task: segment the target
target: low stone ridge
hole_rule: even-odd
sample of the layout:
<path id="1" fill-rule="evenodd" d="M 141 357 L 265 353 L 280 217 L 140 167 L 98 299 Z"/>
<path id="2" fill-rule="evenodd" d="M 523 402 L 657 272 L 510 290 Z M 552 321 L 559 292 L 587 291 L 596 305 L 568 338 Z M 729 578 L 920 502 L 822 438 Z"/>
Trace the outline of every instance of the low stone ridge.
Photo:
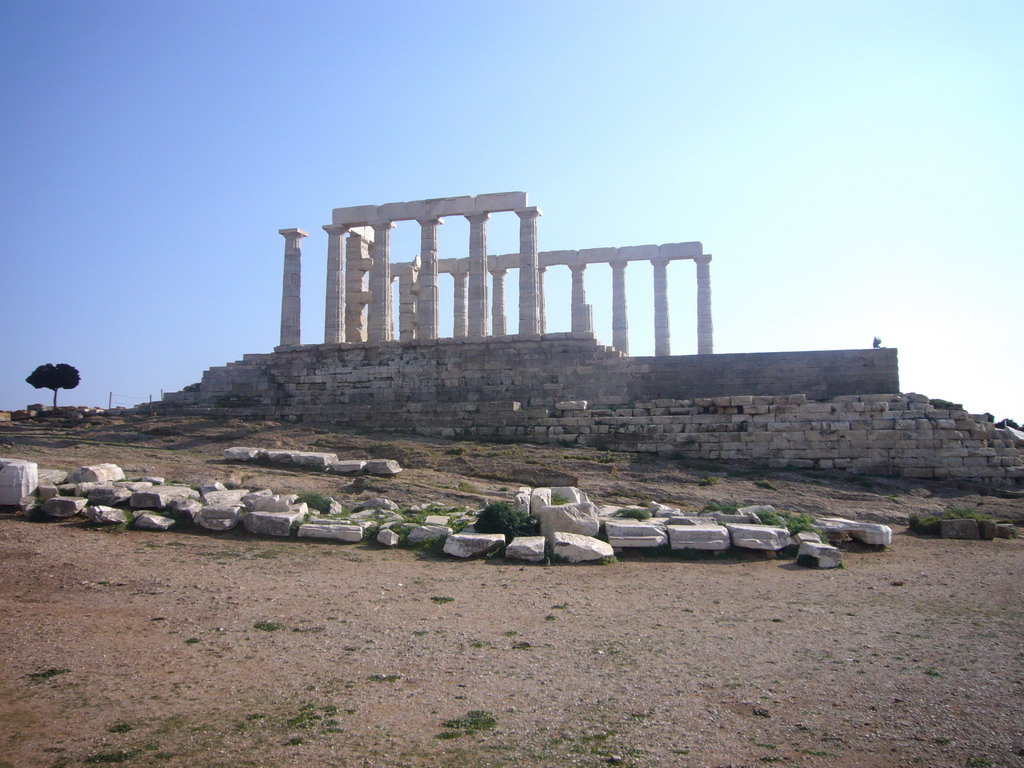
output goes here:
<path id="1" fill-rule="evenodd" d="M 361 472 L 378 476 L 392 476 L 401 472 L 402 468 L 398 461 L 389 459 L 353 460 L 340 460 L 335 453 L 298 451 L 275 449 L 262 449 L 253 447 L 235 446 L 223 450 L 223 458 L 228 461 L 269 463 L 291 465 L 302 468 L 341 474 L 351 474 Z"/>

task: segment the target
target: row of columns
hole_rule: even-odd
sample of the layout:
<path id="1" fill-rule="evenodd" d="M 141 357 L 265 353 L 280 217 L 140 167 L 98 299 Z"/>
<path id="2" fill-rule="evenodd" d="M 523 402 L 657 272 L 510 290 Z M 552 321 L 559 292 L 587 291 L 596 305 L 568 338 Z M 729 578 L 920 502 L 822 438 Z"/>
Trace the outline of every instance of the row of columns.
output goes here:
<path id="1" fill-rule="evenodd" d="M 324 225 L 328 238 L 327 290 L 325 318 L 325 343 L 384 341 L 394 338 L 390 237 L 393 221 L 372 223 L 373 258 L 366 228 L 340 225 Z M 470 225 L 469 259 L 467 272 L 454 272 L 453 331 L 454 337 L 486 337 L 489 312 L 492 335 L 506 335 L 505 287 L 506 268 L 488 268 L 486 229 L 487 213 L 467 215 Z M 438 228 L 442 218 L 418 220 L 421 227 L 421 254 L 402 274 L 400 339 L 438 338 Z M 548 267 L 539 265 L 535 220 L 542 214 L 536 207 L 515 211 L 520 219 L 519 281 L 520 291 L 519 335 L 533 335 L 545 332 L 544 273 Z M 308 235 L 302 229 L 278 230 L 286 238 L 280 337 L 282 346 L 300 345 L 301 285 L 301 239 Z M 671 355 L 667 269 L 670 258 L 651 259 L 653 270 L 655 351 L 656 356 Z M 713 348 L 709 254 L 694 257 L 697 269 L 697 320 L 698 354 L 712 354 Z M 612 272 L 612 344 L 618 350 L 628 355 L 629 341 L 625 273 L 628 261 L 609 261 Z M 571 302 L 571 331 L 593 333 L 592 307 L 586 300 L 584 277 L 587 264 L 568 264 L 572 277 Z M 493 289 L 489 297 L 486 275 L 491 274 Z M 349 234 L 347 252 L 345 246 L 345 233 Z"/>

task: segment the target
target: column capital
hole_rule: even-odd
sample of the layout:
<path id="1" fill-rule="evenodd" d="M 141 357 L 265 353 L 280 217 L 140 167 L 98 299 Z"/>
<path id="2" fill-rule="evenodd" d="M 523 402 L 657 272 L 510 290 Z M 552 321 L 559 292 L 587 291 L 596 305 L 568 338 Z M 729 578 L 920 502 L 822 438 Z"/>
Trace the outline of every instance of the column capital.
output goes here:
<path id="1" fill-rule="evenodd" d="M 379 221 L 377 222 L 370 222 L 369 226 L 371 226 L 376 233 L 379 229 L 385 231 L 395 228 L 395 222 L 391 221 Z"/>
<path id="2" fill-rule="evenodd" d="M 650 263 L 656 267 L 666 267 L 670 263 L 671 259 L 665 258 L 656 258 L 650 260 Z"/>
<path id="3" fill-rule="evenodd" d="M 329 234 L 336 235 L 343 235 L 351 228 L 347 225 L 338 225 L 330 224 L 328 225 L 323 225 L 321 228 Z"/>
<path id="4" fill-rule="evenodd" d="M 615 271 L 622 271 L 624 272 L 629 263 L 628 261 L 611 261 L 607 264 Z"/>
<path id="5" fill-rule="evenodd" d="M 303 238 L 308 236 L 308 233 L 298 228 L 279 229 L 279 234 L 287 238 Z"/>
<path id="6" fill-rule="evenodd" d="M 472 223 L 479 223 L 486 222 L 490 217 L 490 213 L 477 213 L 475 214 L 466 214 L 464 215 L 467 220 Z"/>
<path id="7" fill-rule="evenodd" d="M 570 264 L 566 266 L 568 266 L 572 274 L 583 274 L 588 266 L 587 264 Z"/>
<path id="8" fill-rule="evenodd" d="M 698 264 L 704 265 L 709 264 L 712 260 L 711 254 L 705 254 L 694 257 L 694 261 Z"/>
<path id="9" fill-rule="evenodd" d="M 444 223 L 444 219 L 440 217 L 430 218 L 419 219 L 415 220 L 423 227 L 432 226 L 438 226 Z"/>
<path id="10" fill-rule="evenodd" d="M 525 208 L 514 211 L 521 219 L 531 218 L 535 218 L 543 215 L 541 210 L 535 206 Z"/>
<path id="11" fill-rule="evenodd" d="M 494 268 L 488 270 L 491 275 L 495 277 L 503 277 L 507 275 L 508 269 L 504 268 Z"/>

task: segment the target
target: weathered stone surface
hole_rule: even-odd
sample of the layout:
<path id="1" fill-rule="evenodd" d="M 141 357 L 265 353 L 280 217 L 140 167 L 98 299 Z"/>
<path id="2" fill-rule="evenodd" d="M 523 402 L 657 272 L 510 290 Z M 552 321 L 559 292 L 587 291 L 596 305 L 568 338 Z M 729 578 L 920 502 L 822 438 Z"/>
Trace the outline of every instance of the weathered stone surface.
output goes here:
<path id="1" fill-rule="evenodd" d="M 424 525 L 438 525 L 445 526 L 450 524 L 450 518 L 446 515 L 429 515 L 424 518 Z"/>
<path id="2" fill-rule="evenodd" d="M 980 535 L 979 528 L 976 520 L 972 519 L 944 519 L 939 521 L 940 529 L 940 534 L 942 538 L 953 539 L 979 539 Z"/>
<path id="3" fill-rule="evenodd" d="M 84 466 L 77 469 L 72 472 L 69 478 L 69 482 L 75 483 L 86 482 L 95 482 L 104 483 L 124 480 L 125 476 L 123 470 L 115 464 L 108 463 L 98 465 Z"/>
<path id="4" fill-rule="evenodd" d="M 248 511 L 253 511 L 255 505 L 259 499 L 274 496 L 272 489 L 262 489 L 250 493 L 243 497 L 242 501 Z"/>
<path id="5" fill-rule="evenodd" d="M 291 459 L 292 463 L 301 467 L 321 470 L 325 470 L 338 461 L 337 455 L 333 453 L 317 452 L 293 452 Z"/>
<path id="6" fill-rule="evenodd" d="M 154 486 L 153 483 L 146 481 L 118 481 L 113 483 L 113 485 L 126 488 L 133 492 L 148 489 Z"/>
<path id="7" fill-rule="evenodd" d="M 469 533 L 459 533 L 448 536 L 443 549 L 444 553 L 455 557 L 466 558 L 482 555 L 499 550 L 505 546 L 505 538 L 503 534 Z"/>
<path id="8" fill-rule="evenodd" d="M 444 538 L 452 535 L 452 529 L 447 526 L 418 526 L 409 533 L 407 539 L 407 543 L 411 545 L 419 544 L 429 540 Z"/>
<path id="9" fill-rule="evenodd" d="M 102 505 L 91 505 L 84 508 L 84 515 L 92 522 L 99 525 L 112 524 L 126 524 L 129 520 L 128 516 L 124 510 Z"/>
<path id="10" fill-rule="evenodd" d="M 801 543 L 798 551 L 797 564 L 812 567 L 816 567 L 824 569 L 840 567 L 841 561 L 841 551 L 835 547 L 817 542 L 806 541 Z"/>
<path id="11" fill-rule="evenodd" d="M 552 489 L 548 487 L 536 487 L 531 490 L 530 505 L 531 516 L 539 518 L 541 510 L 544 506 L 551 505 L 552 497 Z"/>
<path id="12" fill-rule="evenodd" d="M 791 544 L 798 547 L 805 542 L 821 543 L 821 539 L 818 533 L 810 531 L 801 531 L 791 536 Z"/>
<path id="13" fill-rule="evenodd" d="M 58 496 L 48 500 L 41 505 L 41 511 L 48 516 L 56 518 L 69 518 L 82 512 L 88 503 L 85 498 Z"/>
<path id="14" fill-rule="evenodd" d="M 167 530 L 175 524 L 175 519 L 152 513 L 147 512 L 142 514 L 135 518 L 134 523 L 135 527 L 145 529 L 158 530 L 163 531 Z"/>
<path id="15" fill-rule="evenodd" d="M 56 486 L 47 484 L 40 484 L 36 489 L 36 495 L 39 500 L 44 501 L 59 495 L 59 491 Z"/>
<path id="16" fill-rule="evenodd" d="M 260 458 L 261 450 L 258 448 L 237 446 L 228 448 L 223 451 L 223 456 L 225 460 L 234 461 L 251 461 Z"/>
<path id="17" fill-rule="evenodd" d="M 589 502 L 560 505 L 549 505 L 541 508 L 538 518 L 540 525 L 541 534 L 550 540 L 555 532 L 564 532 L 577 534 L 590 537 L 597 535 L 600 529 L 600 523 L 595 505 Z"/>
<path id="18" fill-rule="evenodd" d="M 588 400 L 566 400 L 555 403 L 555 408 L 562 411 L 583 411 L 588 409 Z"/>
<path id="19" fill-rule="evenodd" d="M 729 532 L 733 546 L 743 548 L 767 551 L 776 551 L 790 545 L 790 535 L 787 529 L 778 527 L 747 524 L 727 523 L 726 527 Z"/>
<path id="20" fill-rule="evenodd" d="M 776 510 L 772 505 L 750 505 L 738 509 L 737 514 L 748 516 L 748 522 L 759 525 L 762 521 L 760 515 L 764 513 L 774 514 Z"/>
<path id="21" fill-rule="evenodd" d="M 731 545 L 731 539 L 728 529 L 721 525 L 706 523 L 688 525 L 667 525 L 667 531 L 672 549 L 692 549 L 710 551 L 722 551 L 728 549 Z"/>
<path id="22" fill-rule="evenodd" d="M 366 462 L 363 469 L 369 474 L 377 476 L 391 476 L 399 473 L 403 470 L 398 461 L 389 459 L 373 459 Z"/>
<path id="23" fill-rule="evenodd" d="M 561 487 L 552 487 L 551 490 L 552 499 L 558 496 L 568 500 L 568 503 L 573 503 L 590 502 L 587 494 L 577 487 L 571 486 L 565 486 Z"/>
<path id="24" fill-rule="evenodd" d="M 996 536 L 999 538 L 1013 538 L 1016 532 L 1015 527 L 1012 523 L 1001 523 L 996 525 Z"/>
<path id="25" fill-rule="evenodd" d="M 517 491 L 514 496 L 514 507 L 518 510 L 527 514 L 530 514 L 530 500 L 531 498 L 530 489 L 526 489 Z"/>
<path id="26" fill-rule="evenodd" d="M 146 476 L 141 478 L 140 477 L 140 482 L 145 482 L 155 486 L 164 485 L 165 483 L 165 478 L 157 476 Z"/>
<path id="27" fill-rule="evenodd" d="M 235 528 L 240 520 L 240 506 L 210 506 L 200 507 L 200 509 L 193 515 L 193 522 L 205 529 L 216 531 L 223 531 Z"/>
<path id="28" fill-rule="evenodd" d="M 243 498 L 249 495 L 250 491 L 246 489 L 240 489 L 228 490 L 224 489 L 203 491 L 200 489 L 203 500 L 207 505 L 221 507 L 225 506 L 244 507 L 245 505 Z"/>
<path id="29" fill-rule="evenodd" d="M 341 460 L 330 464 L 329 471 L 339 474 L 350 474 L 362 472 L 367 461 L 361 460 Z"/>
<path id="30" fill-rule="evenodd" d="M 262 449 L 258 455 L 259 460 L 277 464 L 291 464 L 294 451 L 281 449 Z"/>
<path id="31" fill-rule="evenodd" d="M 648 548 L 661 546 L 667 543 L 668 539 L 664 526 L 650 523 L 636 522 L 619 522 L 607 521 L 605 525 L 608 542 L 613 548 Z"/>
<path id="32" fill-rule="evenodd" d="M 298 528 L 298 537 L 340 541 L 350 543 L 355 543 L 362 540 L 364 531 L 362 527 L 358 525 L 348 524 L 333 520 L 321 518 L 312 518 Z"/>
<path id="33" fill-rule="evenodd" d="M 187 515 L 190 519 L 194 519 L 196 515 L 204 506 L 198 501 L 191 498 L 176 498 L 171 500 L 167 508 L 168 509 L 180 515 Z"/>
<path id="34" fill-rule="evenodd" d="M 172 500 L 179 498 L 196 498 L 199 494 L 186 486 L 157 486 L 133 492 L 129 500 L 133 509 L 162 509 L 168 506 Z"/>
<path id="35" fill-rule="evenodd" d="M 378 533 L 376 537 L 377 542 L 387 547 L 395 547 L 399 542 L 399 535 L 395 532 L 389 529 L 381 529 Z"/>
<path id="36" fill-rule="evenodd" d="M 546 541 L 544 536 L 522 536 L 513 538 L 512 542 L 506 547 L 504 554 L 505 558 L 523 560 L 531 562 L 539 562 L 545 559 L 545 547 Z"/>
<path id="37" fill-rule="evenodd" d="M 32 495 L 39 485 L 38 465 L 34 462 L 18 460 L 6 460 L 4 465 L 0 469 L 0 506 L 18 506 L 22 498 Z"/>
<path id="38" fill-rule="evenodd" d="M 251 512 L 289 513 L 291 510 L 298 497 L 294 494 L 267 495 L 261 494 L 258 495 L 252 494 L 243 497 L 243 502 Z"/>
<path id="39" fill-rule="evenodd" d="M 551 535 L 552 549 L 554 555 L 565 559 L 572 563 L 597 560 L 613 556 L 614 552 L 610 544 L 589 536 L 561 531 L 556 531 Z"/>
<path id="40" fill-rule="evenodd" d="M 67 482 L 68 472 L 57 469 L 48 469 L 38 468 L 38 479 L 41 484 L 45 483 L 57 486 L 63 483 Z"/>
<path id="41" fill-rule="evenodd" d="M 273 536 L 290 536 L 292 525 L 303 520 L 308 512 L 305 504 L 285 512 L 254 511 L 242 517 L 244 526 L 250 533 Z"/>
<path id="42" fill-rule="evenodd" d="M 848 533 L 850 537 L 873 546 L 889 546 L 892 542 L 892 531 L 889 526 L 878 524 L 861 522 L 837 517 L 829 517 L 816 519 L 816 526 L 824 530 L 827 534 L 836 533 Z"/>
<path id="43" fill-rule="evenodd" d="M 361 502 L 356 508 L 357 511 L 368 510 L 378 510 L 380 509 L 393 511 L 399 509 L 399 506 L 394 502 L 386 498 L 380 497 L 374 497 Z"/>
<path id="44" fill-rule="evenodd" d="M 651 512 L 654 517 L 663 518 L 669 518 L 675 516 L 680 515 L 680 508 L 664 505 L 653 501 L 648 503 L 647 508 Z"/>
<path id="45" fill-rule="evenodd" d="M 227 490 L 226 486 L 222 483 L 218 481 L 216 481 L 200 484 L 198 490 L 201 497 L 205 500 L 207 493 L 218 491 L 223 491 Z"/>
<path id="46" fill-rule="evenodd" d="M 992 540 L 996 538 L 997 532 L 997 524 L 991 520 L 978 520 L 978 529 L 980 538 L 984 540 Z"/>
<path id="47" fill-rule="evenodd" d="M 129 502 L 133 492 L 129 489 L 121 486 L 113 485 L 98 485 L 88 492 L 88 499 L 90 504 L 104 506 L 115 506 Z"/>

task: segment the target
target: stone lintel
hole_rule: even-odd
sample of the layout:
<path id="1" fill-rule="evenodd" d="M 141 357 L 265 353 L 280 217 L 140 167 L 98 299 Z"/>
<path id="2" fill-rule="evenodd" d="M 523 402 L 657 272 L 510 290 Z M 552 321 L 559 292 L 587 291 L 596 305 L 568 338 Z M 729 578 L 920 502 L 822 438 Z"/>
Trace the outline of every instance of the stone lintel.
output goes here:
<path id="1" fill-rule="evenodd" d="M 332 211 L 332 222 L 336 224 L 363 225 L 376 221 L 400 221 L 434 219 L 450 216 L 464 216 L 488 213 L 515 211 L 527 207 L 527 194 L 523 192 L 507 192 L 503 193 L 491 193 L 474 196 L 462 196 L 393 203 L 376 206 L 360 206 L 337 208 Z"/>

